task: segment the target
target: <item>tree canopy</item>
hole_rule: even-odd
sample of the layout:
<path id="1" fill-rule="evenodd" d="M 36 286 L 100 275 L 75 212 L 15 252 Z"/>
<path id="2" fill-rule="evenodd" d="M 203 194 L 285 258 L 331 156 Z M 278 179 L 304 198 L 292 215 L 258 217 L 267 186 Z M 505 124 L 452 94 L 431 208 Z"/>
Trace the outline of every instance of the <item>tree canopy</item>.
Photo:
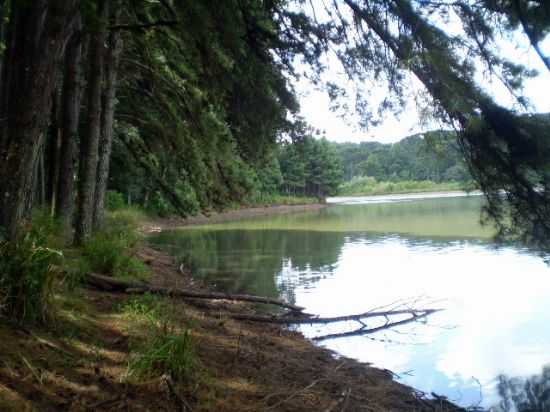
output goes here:
<path id="1" fill-rule="evenodd" d="M 364 176 L 373 177 L 380 181 L 427 180 L 439 183 L 452 181 L 467 183 L 471 178 L 456 141 L 456 136 L 454 132 L 440 130 L 418 134 L 407 137 L 398 142 L 391 144 L 385 144 L 377 142 L 347 143 L 337 143 L 333 144 L 343 163 L 345 180 L 350 181 L 353 177 Z"/>
<path id="2" fill-rule="evenodd" d="M 336 57 L 355 86 L 355 105 L 365 126 L 376 119 L 378 113 L 401 108 L 413 77 L 422 83 L 426 110 L 456 130 L 456 143 L 472 176 L 489 199 L 485 214 L 498 223 L 502 237 L 517 237 L 545 248 L 550 244 L 550 186 L 548 120 L 530 113 L 527 100 L 522 96 L 522 81 L 534 73 L 498 50 L 498 44 L 505 35 L 525 36 L 550 71 L 541 43 L 550 29 L 549 3 L 542 0 L 380 0 L 336 0 L 326 1 L 276 0 L 178 1 L 106 0 L 1 0 L 0 5 L 1 80 L 0 89 L 0 224 L 12 238 L 32 206 L 47 205 L 70 226 L 73 221 L 71 206 L 76 200 L 76 236 L 82 241 L 101 223 L 106 186 L 132 188 L 132 195 L 143 201 L 165 202 L 181 215 L 237 201 L 260 185 L 277 185 L 281 177 L 293 188 L 320 195 L 330 194 L 339 170 L 322 170 L 326 177 L 307 180 L 307 175 L 323 175 L 315 159 L 333 156 L 329 143 L 308 138 L 296 114 L 299 107 L 293 81 L 304 75 L 324 86 L 336 105 L 341 97 L 349 99 L 350 90 L 322 77 L 329 63 Z M 516 110 L 499 106 L 477 79 L 482 69 L 506 86 L 518 105 Z M 380 104 L 373 105 L 367 92 L 369 82 L 385 83 L 388 93 Z M 280 153 L 280 177 L 274 167 L 266 174 L 265 163 L 274 165 L 278 141 L 291 139 Z M 365 167 L 377 170 L 376 156 Z"/>

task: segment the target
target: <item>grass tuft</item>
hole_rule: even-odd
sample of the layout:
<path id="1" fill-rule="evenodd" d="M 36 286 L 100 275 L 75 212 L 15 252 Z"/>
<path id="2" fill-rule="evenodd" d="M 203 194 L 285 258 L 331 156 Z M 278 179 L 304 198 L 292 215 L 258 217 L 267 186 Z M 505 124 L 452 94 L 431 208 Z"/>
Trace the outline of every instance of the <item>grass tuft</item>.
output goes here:
<path id="1" fill-rule="evenodd" d="M 196 368 L 197 360 L 192 344 L 191 338 L 188 328 L 180 333 L 166 332 L 160 333 L 138 346 L 133 348 L 128 365 L 128 373 L 129 377 L 143 378 L 159 376 L 167 373 L 176 380 L 181 381 L 188 380 L 192 375 Z"/>
<path id="2" fill-rule="evenodd" d="M 197 368 L 198 364 L 189 329 L 176 330 L 174 316 L 174 308 L 166 299 L 150 294 L 144 294 L 130 299 L 121 306 L 122 313 L 130 320 L 134 330 L 130 335 L 130 356 L 128 366 L 128 377 L 145 378 L 168 374 L 178 381 L 190 380 Z"/>
<path id="3" fill-rule="evenodd" d="M 61 264 L 63 256 L 59 250 L 46 247 L 43 238 L 32 232 L 20 235 L 17 239 L 9 241 L 5 240 L 0 241 L 0 315 L 21 323 L 46 323 L 52 312 L 54 283 L 57 267 Z"/>
<path id="4" fill-rule="evenodd" d="M 96 272 L 120 278 L 129 278 L 146 279 L 150 272 L 149 268 L 140 260 L 131 255 L 131 250 L 141 242 L 141 236 L 137 230 L 139 223 L 143 218 L 142 212 L 136 209 L 122 209 L 108 215 L 103 230 L 95 234 L 85 242 L 81 250 L 82 258 L 78 264 L 77 270 L 81 273 Z"/>

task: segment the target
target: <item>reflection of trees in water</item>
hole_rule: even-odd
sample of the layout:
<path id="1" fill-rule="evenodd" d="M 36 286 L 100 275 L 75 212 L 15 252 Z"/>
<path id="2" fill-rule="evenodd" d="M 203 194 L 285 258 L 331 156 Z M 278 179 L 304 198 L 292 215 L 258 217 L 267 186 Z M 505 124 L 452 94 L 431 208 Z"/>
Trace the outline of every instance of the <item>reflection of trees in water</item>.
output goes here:
<path id="1" fill-rule="evenodd" d="M 304 285 L 315 283 L 320 280 L 319 274 L 330 270 L 336 261 L 344 242 L 345 234 L 336 232 L 324 232 L 273 230 L 189 230 L 176 232 L 164 232 L 152 239 L 153 243 L 168 248 L 178 261 L 188 264 L 195 269 L 195 275 L 210 284 L 215 284 L 219 288 L 229 292 L 243 292 L 267 296 L 284 296 L 294 301 L 293 290 L 297 284 Z M 277 285 L 277 274 L 281 274 L 285 278 Z M 285 271 L 285 267 L 292 270 Z"/>
<path id="2" fill-rule="evenodd" d="M 247 230 L 207 230 L 194 229 L 182 231 L 164 232 L 151 239 L 152 242 L 168 250 L 178 261 L 191 267 L 195 276 L 218 289 L 234 293 L 247 293 L 273 297 L 280 296 L 295 303 L 295 287 L 313 288 L 315 284 L 334 271 L 344 244 L 348 243 L 385 241 L 387 236 L 363 232 L 351 233 L 332 231 L 288 230 Z M 449 240 L 411 237 L 401 238 L 408 246 L 415 247 L 423 246 L 444 248 L 450 245 Z"/>
<path id="3" fill-rule="evenodd" d="M 504 375 L 499 376 L 497 387 L 498 393 L 501 398 L 499 404 L 490 409 L 493 412 L 550 412 L 550 365 L 546 365 L 543 369 L 542 373 L 529 378 L 511 377 L 511 378 Z"/>

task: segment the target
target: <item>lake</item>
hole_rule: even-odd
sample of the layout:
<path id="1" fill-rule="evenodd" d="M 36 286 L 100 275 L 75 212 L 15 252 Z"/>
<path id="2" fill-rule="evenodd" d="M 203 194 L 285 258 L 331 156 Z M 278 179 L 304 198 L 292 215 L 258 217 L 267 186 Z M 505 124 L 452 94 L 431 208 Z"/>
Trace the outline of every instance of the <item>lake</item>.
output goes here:
<path id="1" fill-rule="evenodd" d="M 215 288 L 226 291 L 282 297 L 305 307 L 307 312 L 328 316 L 359 313 L 379 307 L 390 308 L 408 306 L 445 309 L 422 321 L 368 335 L 326 340 L 319 343 L 339 353 L 393 371 L 401 381 L 429 394 L 433 392 L 445 396 L 463 406 L 476 406 L 497 411 L 515 411 L 511 401 L 503 402 L 498 392 L 529 402 L 523 379 L 536 375 L 531 381 L 543 388 L 550 388 L 550 369 L 542 370 L 550 361 L 550 269 L 539 256 L 520 246 L 497 247 L 491 240 L 493 229 L 478 224 L 483 197 L 454 194 L 429 194 L 330 199 L 331 205 L 322 210 L 256 218 L 242 221 L 188 228 L 162 233 L 151 238 L 151 242 L 168 250 L 180 260 L 194 268 L 196 276 Z M 354 329 L 356 324 L 345 323 L 331 326 L 299 326 L 303 333 L 310 337 Z M 543 389 L 530 385 L 531 392 Z"/>

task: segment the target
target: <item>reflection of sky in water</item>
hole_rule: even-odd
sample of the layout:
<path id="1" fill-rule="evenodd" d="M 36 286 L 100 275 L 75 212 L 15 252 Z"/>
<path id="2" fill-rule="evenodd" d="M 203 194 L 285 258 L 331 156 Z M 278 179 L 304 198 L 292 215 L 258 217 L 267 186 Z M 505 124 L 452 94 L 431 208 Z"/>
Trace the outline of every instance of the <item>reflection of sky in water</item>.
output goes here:
<path id="1" fill-rule="evenodd" d="M 550 281 L 550 268 L 537 256 L 513 247 L 495 249 L 490 241 L 491 228 L 481 228 L 478 223 L 481 198 L 453 197 L 457 194 L 446 194 L 444 199 L 432 194 L 430 199 L 402 196 L 362 205 L 363 200 L 354 198 L 354 205 L 344 204 L 318 211 L 266 217 L 159 234 L 156 242 L 169 248 L 178 258 L 195 262 L 197 276 L 228 291 L 272 296 L 281 295 L 305 307 L 308 312 L 329 316 L 362 312 L 408 298 L 424 297 L 416 307 L 444 307 L 445 311 L 432 315 L 425 324 L 415 323 L 390 331 L 367 336 L 325 341 L 324 345 L 344 355 L 366 361 L 400 374 L 405 382 L 421 390 L 445 395 L 463 405 L 476 405 L 480 400 L 479 382 L 483 387 L 483 405 L 496 403 L 496 377 L 500 374 L 511 376 L 527 376 L 540 373 L 544 365 L 550 363 Z M 341 325 L 302 327 L 303 332 L 312 337 L 341 330 Z M 357 326 L 348 324 L 348 330 Z"/>
<path id="2" fill-rule="evenodd" d="M 305 273 L 306 277 L 314 276 L 317 280 L 313 288 L 297 285 L 294 291 L 297 304 L 307 307 L 307 311 L 324 315 L 334 315 L 360 312 L 408 297 L 424 296 L 439 299 L 435 304 L 424 298 L 425 306 L 445 307 L 446 311 L 431 316 L 426 325 L 417 324 L 400 328 L 396 331 L 365 337 L 357 337 L 327 341 L 324 345 L 344 355 L 370 362 L 403 375 L 404 381 L 421 390 L 444 394 L 464 405 L 476 404 L 480 400 L 478 380 L 484 387 L 484 404 L 492 404 L 496 399 L 493 387 L 496 375 L 524 376 L 539 373 L 543 365 L 549 363 L 550 323 L 550 270 L 541 259 L 510 249 L 496 249 L 469 242 L 457 242 L 434 246 L 425 241 L 420 243 L 396 237 L 390 237 L 373 242 L 357 237 L 347 238 L 336 263 L 329 272 Z M 278 281 L 284 283 L 285 277 L 293 271 L 287 261 Z M 310 336 L 319 334 L 319 327 L 303 329 Z"/>

